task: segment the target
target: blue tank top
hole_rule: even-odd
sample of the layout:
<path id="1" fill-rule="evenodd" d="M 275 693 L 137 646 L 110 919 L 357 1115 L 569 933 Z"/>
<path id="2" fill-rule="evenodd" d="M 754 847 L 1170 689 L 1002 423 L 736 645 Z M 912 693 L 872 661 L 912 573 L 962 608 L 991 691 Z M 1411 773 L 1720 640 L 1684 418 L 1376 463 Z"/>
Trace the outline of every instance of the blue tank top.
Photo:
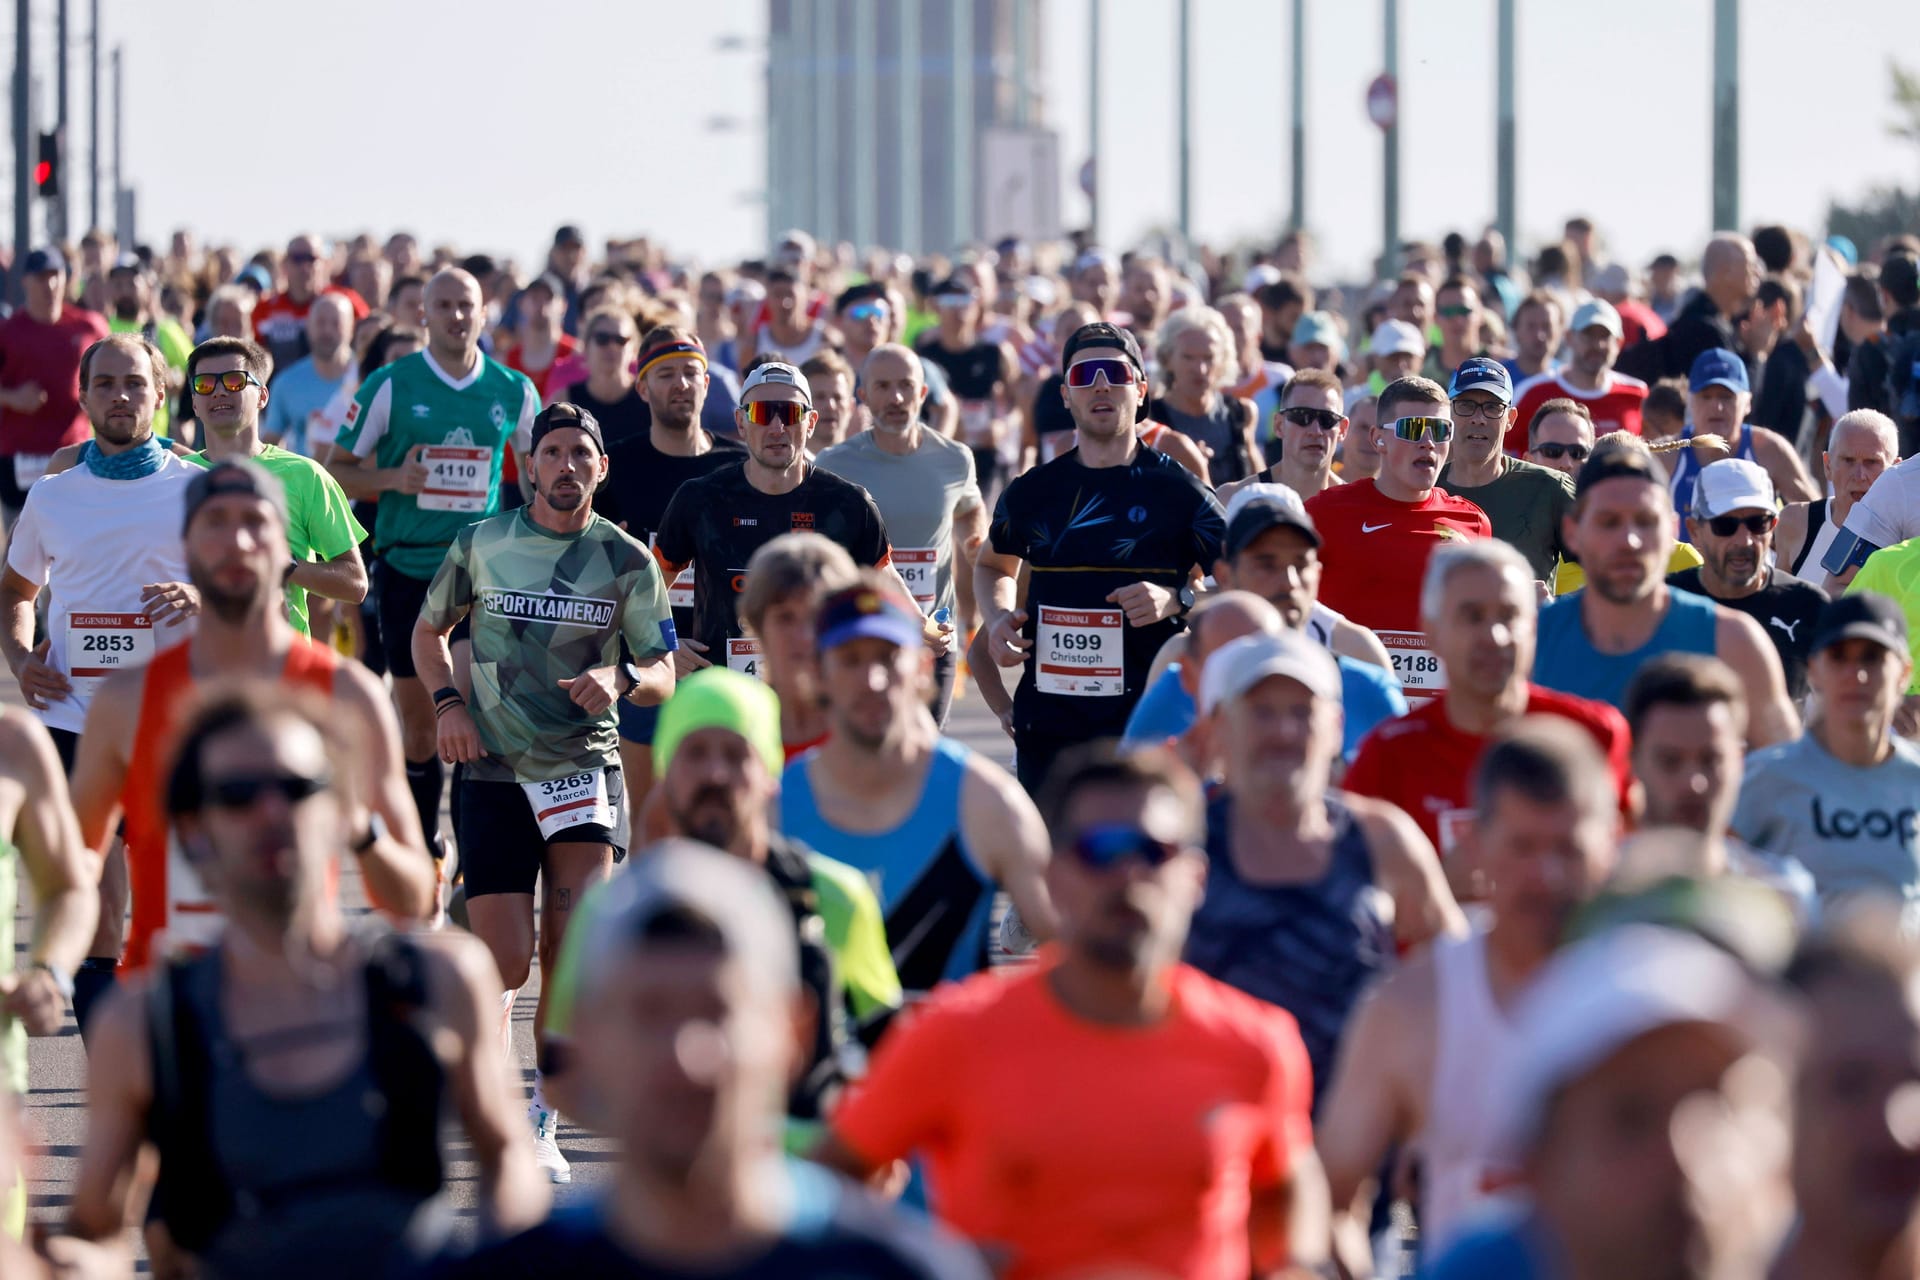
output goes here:
<path id="1" fill-rule="evenodd" d="M 1670 479 L 1670 487 L 1679 525 L 1678 536 L 1682 541 L 1691 542 L 1686 520 L 1692 509 L 1695 490 L 1702 465 L 1692 448 L 1683 448 L 1678 451 Z M 1752 424 L 1743 422 L 1732 457 L 1751 461 L 1755 460 L 1753 445 Z M 1694 433 L 1694 425 L 1689 421 L 1683 428 L 1680 439 L 1690 440 Z"/>
<path id="2" fill-rule="evenodd" d="M 1295 1018 L 1312 1064 L 1316 1105 L 1332 1072 L 1340 1035 L 1362 991 L 1396 956 L 1386 897 L 1375 887 L 1374 868 L 1365 835 L 1338 793 L 1325 798 L 1335 832 L 1326 872 L 1317 882 L 1279 885 L 1251 885 L 1241 878 L 1228 846 L 1232 812 L 1230 795 L 1221 790 L 1208 805 L 1208 879 L 1203 902 L 1193 918 L 1184 959 L 1208 975 L 1288 1011 Z"/>
<path id="3" fill-rule="evenodd" d="M 1672 652 L 1713 656 L 1716 652 L 1717 605 L 1705 596 L 1670 588 L 1668 612 L 1648 641 L 1638 649 L 1620 655 L 1597 652 L 1584 629 L 1581 592 L 1560 597 L 1539 610 L 1534 680 L 1542 686 L 1609 704 L 1623 711 L 1627 686 L 1642 664 L 1655 655 Z"/>
<path id="4" fill-rule="evenodd" d="M 805 755 L 786 768 L 781 786 L 781 825 L 784 834 L 861 871 L 873 885 L 885 916 L 887 937 L 904 990 L 927 992 L 941 981 L 963 978 L 986 968 L 993 884 L 967 851 L 960 827 L 960 794 L 970 749 L 954 740 L 939 738 L 918 805 L 903 822 L 889 831 L 867 834 L 848 833 L 829 824 L 819 812 Z"/>

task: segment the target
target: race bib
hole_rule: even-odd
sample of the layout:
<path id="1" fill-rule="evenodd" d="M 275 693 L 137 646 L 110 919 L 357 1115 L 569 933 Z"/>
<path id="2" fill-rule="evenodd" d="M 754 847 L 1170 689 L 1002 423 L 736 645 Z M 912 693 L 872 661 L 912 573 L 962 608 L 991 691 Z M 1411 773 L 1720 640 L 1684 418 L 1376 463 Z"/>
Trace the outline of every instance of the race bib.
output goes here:
<path id="1" fill-rule="evenodd" d="M 1075 610 L 1043 606 L 1038 607 L 1035 647 L 1036 661 L 1036 688 L 1038 692 L 1076 696 L 1119 696 L 1125 691 L 1122 652 L 1124 614 L 1118 610 Z"/>
<path id="2" fill-rule="evenodd" d="M 1475 810 L 1468 808 L 1447 808 L 1436 815 L 1436 825 L 1439 837 L 1438 851 L 1443 859 L 1451 858 L 1460 847 L 1465 834 L 1469 830 L 1475 815 Z"/>
<path id="3" fill-rule="evenodd" d="M 153 622 L 145 613 L 73 613 L 68 620 L 67 656 L 69 674 L 76 678 L 95 678 L 107 676 L 118 670 L 144 666 L 154 653 Z"/>
<path id="4" fill-rule="evenodd" d="M 166 879 L 166 913 L 161 951 L 169 955 L 186 954 L 204 950 L 216 944 L 225 919 L 193 864 L 185 855 L 177 839 L 170 836 L 168 841 Z"/>
<path id="5" fill-rule="evenodd" d="M 51 455 L 38 455 L 16 454 L 13 459 L 14 479 L 16 487 L 23 492 L 44 475 L 51 460 Z"/>
<path id="6" fill-rule="evenodd" d="M 690 566 L 681 571 L 670 583 L 668 589 L 669 606 L 674 609 L 693 609 L 695 601 L 694 569 Z M 649 550 L 654 550 L 657 540 L 657 531 L 649 534 L 648 542 Z"/>
<path id="7" fill-rule="evenodd" d="M 595 769 L 555 780 L 521 784 L 544 840 L 572 828 L 596 824 L 614 831 L 617 797 L 610 791 L 609 780 L 613 778 L 613 787 L 618 788 L 617 770 Z"/>
<path id="8" fill-rule="evenodd" d="M 923 612 L 930 612 L 936 603 L 937 589 L 937 550 L 929 548 L 893 548 L 890 559 Z"/>
<path id="9" fill-rule="evenodd" d="M 728 669 L 749 676 L 759 678 L 758 666 L 762 651 L 758 638 L 737 637 L 727 639 L 726 661 Z"/>
<path id="10" fill-rule="evenodd" d="M 959 423 L 961 440 L 969 445 L 986 446 L 995 443 L 995 428 L 994 407 L 991 401 L 961 399 L 959 403 Z"/>
<path id="11" fill-rule="evenodd" d="M 417 496 L 418 509 L 433 511 L 482 513 L 486 511 L 491 479 L 492 452 L 487 448 L 439 445 L 422 447 L 419 457 L 429 470 L 426 486 Z"/>
<path id="12" fill-rule="evenodd" d="M 1408 698 L 1431 698 L 1445 691 L 1446 685 L 1445 672 L 1440 660 L 1431 650 L 1424 632 L 1390 631 L 1381 630 L 1376 633 L 1389 653 L 1394 672 Z"/>

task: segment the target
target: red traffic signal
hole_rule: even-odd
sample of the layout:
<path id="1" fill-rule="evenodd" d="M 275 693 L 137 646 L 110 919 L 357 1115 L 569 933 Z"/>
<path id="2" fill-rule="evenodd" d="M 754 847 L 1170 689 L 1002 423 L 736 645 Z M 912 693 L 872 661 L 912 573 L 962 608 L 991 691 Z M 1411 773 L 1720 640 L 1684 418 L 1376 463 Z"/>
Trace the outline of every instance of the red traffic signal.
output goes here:
<path id="1" fill-rule="evenodd" d="M 37 193 L 42 198 L 55 198 L 60 194 L 61 174 L 60 135 L 56 132 L 43 132 L 38 135 L 37 163 L 34 168 L 34 180 Z"/>

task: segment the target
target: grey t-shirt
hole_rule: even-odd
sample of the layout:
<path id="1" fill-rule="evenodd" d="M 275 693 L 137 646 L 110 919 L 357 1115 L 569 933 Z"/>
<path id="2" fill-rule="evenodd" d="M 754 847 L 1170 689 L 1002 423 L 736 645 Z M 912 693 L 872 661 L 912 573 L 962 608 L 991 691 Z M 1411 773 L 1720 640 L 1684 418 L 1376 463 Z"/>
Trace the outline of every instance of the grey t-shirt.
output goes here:
<path id="1" fill-rule="evenodd" d="M 1893 895 L 1910 904 L 1920 903 L 1920 813 L 1920 748 L 1895 737 L 1893 755 L 1881 765 L 1863 769 L 1837 760 L 1811 734 L 1755 753 L 1749 759 L 1732 826 L 1737 837 L 1767 852 L 1799 861 L 1812 875 L 1824 904 L 1853 893 L 1870 892 Z"/>
<path id="2" fill-rule="evenodd" d="M 880 448 L 869 429 L 822 452 L 815 461 L 818 467 L 864 487 L 880 509 L 892 547 L 892 563 L 908 583 L 924 613 L 955 606 L 953 575 L 953 516 L 982 505 L 972 450 L 935 432 L 921 428 L 918 448 L 910 455 L 893 455 Z"/>

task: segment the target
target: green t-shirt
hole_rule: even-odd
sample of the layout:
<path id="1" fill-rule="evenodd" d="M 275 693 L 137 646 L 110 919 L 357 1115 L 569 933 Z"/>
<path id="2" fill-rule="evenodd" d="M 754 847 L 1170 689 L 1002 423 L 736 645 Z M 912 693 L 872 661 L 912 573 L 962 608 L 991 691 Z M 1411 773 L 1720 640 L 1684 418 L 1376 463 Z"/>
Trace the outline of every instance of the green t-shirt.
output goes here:
<path id="1" fill-rule="evenodd" d="M 313 460 L 267 443 L 253 459 L 280 480 L 286 497 L 289 521 L 288 536 L 293 559 L 328 561 L 347 554 L 365 538 L 366 532 L 352 514 L 351 503 L 338 482 Z M 289 584 L 286 590 L 289 618 L 302 635 L 310 634 L 306 589 Z M 189 461 L 204 467 L 212 465 L 204 452 L 191 455 Z"/>
<path id="2" fill-rule="evenodd" d="M 522 374 L 482 355 L 472 374 L 454 380 L 423 350 L 382 367 L 360 385 L 337 437 L 337 446 L 360 458 L 373 457 L 378 468 L 399 468 L 416 445 L 447 451 L 428 461 L 437 468 L 428 490 L 417 496 L 391 491 L 380 494 L 375 527 L 375 549 L 393 570 L 422 581 L 432 579 L 458 531 L 499 511 L 503 451 L 509 441 L 522 456 L 530 451 L 532 423 L 541 406 L 533 384 Z"/>
<path id="3" fill-rule="evenodd" d="M 487 755 L 467 768 L 474 780 L 533 782 L 556 780 L 617 761 L 617 707 L 589 716 L 557 682 L 620 661 L 621 643 L 637 662 L 677 648 L 664 579 L 647 547 L 598 515 L 582 531 L 563 534 L 541 527 L 524 507 L 459 529 L 429 587 L 421 615 L 432 627 L 447 628 L 471 614 L 472 692 L 470 708 Z"/>
<path id="4" fill-rule="evenodd" d="M 1495 537 L 1514 546 L 1529 560 L 1535 580 L 1553 582 L 1557 563 L 1567 551 L 1562 538 L 1563 518 L 1573 512 L 1574 484 L 1564 473 L 1514 458 L 1506 458 L 1504 473 L 1491 484 L 1473 488 L 1462 487 L 1453 482 L 1451 467 L 1442 472 L 1438 482 L 1440 489 L 1479 505 L 1491 521 Z"/>
<path id="5" fill-rule="evenodd" d="M 1871 553 L 1846 590 L 1846 595 L 1872 591 L 1889 597 L 1900 605 L 1908 620 L 1910 650 L 1920 655 L 1920 539 L 1910 539 Z M 1909 694 L 1920 694 L 1920 663 L 1916 663 L 1914 676 L 1907 689 Z"/>
<path id="6" fill-rule="evenodd" d="M 183 373 L 194 345 L 184 328 L 176 321 L 166 317 L 154 322 L 150 330 L 145 324 L 109 316 L 108 321 L 110 333 L 145 333 L 160 350 L 170 368 Z M 154 427 L 156 434 L 165 435 L 169 432 L 172 388 L 168 388 L 168 394 L 162 401 L 155 414 Z"/>

